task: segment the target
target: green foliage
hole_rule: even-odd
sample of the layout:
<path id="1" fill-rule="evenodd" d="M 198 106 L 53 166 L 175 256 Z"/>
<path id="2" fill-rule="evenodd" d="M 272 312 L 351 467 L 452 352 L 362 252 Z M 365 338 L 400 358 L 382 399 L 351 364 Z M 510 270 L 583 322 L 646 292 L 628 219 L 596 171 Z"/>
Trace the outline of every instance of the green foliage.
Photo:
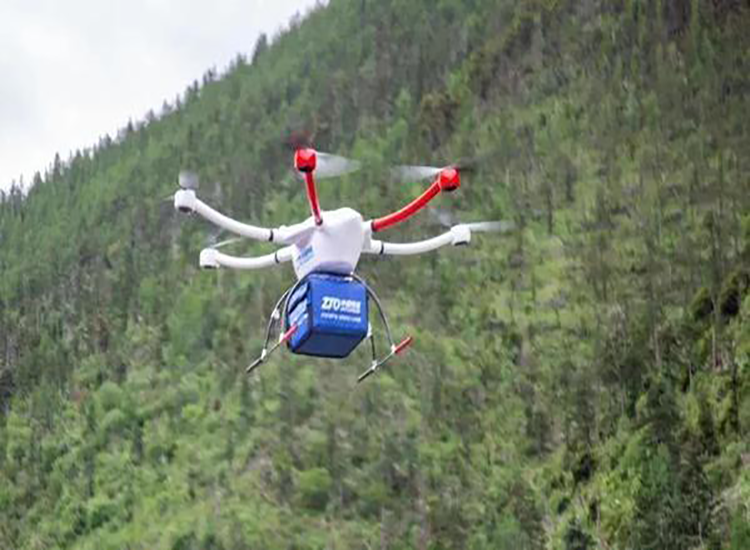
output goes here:
<path id="1" fill-rule="evenodd" d="M 315 468 L 300 472 L 297 487 L 301 506 L 315 510 L 324 510 L 328 500 L 332 484 L 331 475 L 323 468 Z"/>
<path id="2" fill-rule="evenodd" d="M 604 2 L 477 0 L 331 0 L 271 39 L 258 39 L 250 62 L 239 56 L 221 76 L 210 70 L 172 105 L 40 174 L 26 197 L 15 189 L 0 200 L 0 548 L 286 549 L 291 548 L 747 548 L 750 544 L 750 488 L 747 435 L 750 428 L 750 192 L 748 176 L 749 9 L 741 2 Z M 400 207 L 418 188 L 386 182 L 389 163 L 446 164 L 464 156 L 481 160 L 457 193 L 436 200 L 463 220 L 513 220 L 516 231 L 473 239 L 472 247 L 415 259 L 362 258 L 361 270 L 386 302 L 396 331 L 415 335 L 414 349 L 360 387 L 353 383 L 366 351 L 339 363 L 282 355 L 247 379 L 243 367 L 260 349 L 265 316 L 290 280 L 290 271 L 247 274 L 198 272 L 196 254 L 212 237 L 204 223 L 175 215 L 166 197 L 181 167 L 200 172 L 203 198 L 236 216 L 275 226 L 309 213 L 297 180 L 290 176 L 282 136 L 303 125 L 315 132 L 317 147 L 358 157 L 368 169 L 319 187 L 325 208 L 349 205 L 372 216 Z M 395 231 L 394 241 L 422 237 L 442 230 L 428 214 Z M 236 252 L 266 253 L 263 243 Z"/>

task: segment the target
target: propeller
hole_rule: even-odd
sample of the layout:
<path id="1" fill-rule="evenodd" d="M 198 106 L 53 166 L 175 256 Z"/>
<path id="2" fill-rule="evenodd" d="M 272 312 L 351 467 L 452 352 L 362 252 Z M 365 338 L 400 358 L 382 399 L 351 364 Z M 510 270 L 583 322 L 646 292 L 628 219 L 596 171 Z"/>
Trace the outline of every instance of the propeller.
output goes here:
<path id="1" fill-rule="evenodd" d="M 478 162 L 476 159 L 466 159 L 446 166 L 440 167 L 416 165 L 400 165 L 395 167 L 391 170 L 391 174 L 394 179 L 402 182 L 419 181 L 433 178 L 445 170 L 450 169 L 454 169 L 461 173 L 469 173 L 476 170 Z"/>
<path id="2" fill-rule="evenodd" d="M 433 207 L 428 207 L 427 210 L 429 214 L 438 224 L 448 228 L 459 224 L 461 222 L 456 215 L 452 211 L 448 210 L 444 210 Z"/>
<path id="3" fill-rule="evenodd" d="M 197 190 L 199 186 L 199 177 L 197 173 L 187 170 L 180 170 L 178 178 L 178 183 L 180 188 L 188 190 Z"/>
<path id="4" fill-rule="evenodd" d="M 490 232 L 507 233 L 516 229 L 516 225 L 513 221 L 507 220 L 488 221 L 467 223 L 461 223 L 459 216 L 448 210 L 442 210 L 429 206 L 428 211 L 433 218 L 441 225 L 449 228 L 458 225 L 463 225 L 473 232 Z"/>
<path id="5" fill-rule="evenodd" d="M 237 243 L 246 240 L 242 237 L 235 237 L 227 239 L 217 242 L 220 237 L 225 233 L 223 230 L 213 231 L 213 232 L 207 236 L 206 241 L 206 247 L 212 249 L 217 249 Z"/>
<path id="6" fill-rule="evenodd" d="M 290 131 L 289 131 L 283 141 L 287 148 L 293 151 L 300 149 L 313 148 L 314 134 L 307 129 L 295 129 Z"/>
<path id="7" fill-rule="evenodd" d="M 316 151 L 317 159 L 317 167 L 315 171 L 316 178 L 331 178 L 341 176 L 352 173 L 360 169 L 361 162 L 340 156 L 322 152 Z"/>
<path id="8" fill-rule="evenodd" d="M 493 232 L 506 233 L 515 230 L 516 226 L 514 222 L 505 220 L 501 220 L 495 221 L 476 222 L 464 224 L 467 227 L 473 232 Z"/>
<path id="9" fill-rule="evenodd" d="M 315 152 L 316 160 L 315 176 L 319 179 L 325 179 L 342 176 L 357 171 L 362 166 L 359 161 L 337 155 L 315 150 L 314 145 L 314 135 L 310 132 L 306 130 L 295 130 L 290 132 L 288 136 L 284 141 L 285 145 L 290 149 L 296 152 L 302 149 L 311 149 Z M 298 171 L 298 176 L 302 176 Z"/>
<path id="10" fill-rule="evenodd" d="M 215 249 L 219 249 L 223 247 L 228 246 L 235 243 L 240 242 L 244 240 L 246 240 L 242 238 L 238 237 L 237 238 L 233 238 L 222 241 L 214 244 L 209 247 L 210 248 Z"/>

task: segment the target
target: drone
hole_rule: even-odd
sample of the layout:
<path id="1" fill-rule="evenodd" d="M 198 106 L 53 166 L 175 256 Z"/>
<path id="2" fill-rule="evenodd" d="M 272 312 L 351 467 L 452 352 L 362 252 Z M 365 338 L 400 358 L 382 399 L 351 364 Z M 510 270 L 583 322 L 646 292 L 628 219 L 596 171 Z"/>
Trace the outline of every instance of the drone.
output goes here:
<path id="1" fill-rule="evenodd" d="M 440 168 L 428 166 L 400 166 L 397 173 L 404 179 L 432 180 L 424 192 L 401 209 L 385 216 L 367 220 L 357 211 L 348 207 L 327 211 L 321 209 L 316 188 L 316 179 L 345 175 L 359 169 L 359 161 L 318 151 L 310 147 L 298 147 L 294 153 L 294 168 L 304 182 L 311 213 L 309 218 L 295 225 L 266 228 L 246 224 L 221 213 L 199 199 L 196 194 L 199 184 L 197 173 L 181 171 L 178 180 L 180 189 L 174 194 L 174 206 L 179 212 L 198 215 L 215 225 L 240 237 L 280 245 L 274 253 L 255 257 L 237 257 L 220 252 L 216 245 L 200 251 L 199 266 L 205 269 L 227 268 L 241 270 L 256 270 L 292 262 L 297 281 L 279 298 L 271 313 L 261 354 L 246 370 L 249 374 L 266 361 L 272 353 L 285 343 L 292 354 L 339 359 L 347 357 L 365 339 L 369 339 L 372 352 L 372 363 L 358 378 L 359 384 L 393 358 L 406 350 L 413 342 L 411 335 L 395 343 L 381 300 L 365 281 L 355 273 L 361 254 L 402 256 L 423 254 L 447 245 L 468 245 L 474 232 L 504 231 L 508 229 L 507 222 L 458 223 L 444 233 L 429 239 L 406 243 L 395 243 L 379 240 L 373 236 L 411 218 L 442 192 L 453 192 L 461 186 L 461 166 L 453 165 Z M 369 312 L 370 300 L 376 305 L 390 349 L 384 356 L 378 357 Z M 278 333 L 275 343 L 269 347 L 275 327 Z"/>

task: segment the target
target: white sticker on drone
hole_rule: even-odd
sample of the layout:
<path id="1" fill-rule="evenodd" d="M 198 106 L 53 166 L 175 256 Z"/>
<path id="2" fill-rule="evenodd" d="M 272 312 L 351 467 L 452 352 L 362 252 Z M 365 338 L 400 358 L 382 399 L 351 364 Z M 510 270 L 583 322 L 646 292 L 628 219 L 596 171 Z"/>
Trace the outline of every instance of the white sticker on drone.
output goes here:
<path id="1" fill-rule="evenodd" d="M 343 300 L 339 298 L 330 296 L 323 296 L 321 310 L 353 314 L 361 314 L 361 301 L 357 300 Z"/>

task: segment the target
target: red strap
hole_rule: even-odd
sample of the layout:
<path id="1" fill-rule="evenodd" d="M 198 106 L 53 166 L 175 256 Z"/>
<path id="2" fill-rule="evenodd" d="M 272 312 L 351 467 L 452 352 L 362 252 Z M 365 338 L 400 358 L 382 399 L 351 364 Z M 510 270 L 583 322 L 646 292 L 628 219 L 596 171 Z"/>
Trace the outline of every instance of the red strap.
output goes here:
<path id="1" fill-rule="evenodd" d="M 409 336 L 406 338 L 400 343 L 396 346 L 394 350 L 394 354 L 399 354 L 403 351 L 410 345 L 413 343 L 413 336 Z"/>
<path id="2" fill-rule="evenodd" d="M 293 324 L 282 337 L 280 341 L 280 343 L 284 343 L 288 341 L 291 338 L 298 328 L 298 324 Z"/>

